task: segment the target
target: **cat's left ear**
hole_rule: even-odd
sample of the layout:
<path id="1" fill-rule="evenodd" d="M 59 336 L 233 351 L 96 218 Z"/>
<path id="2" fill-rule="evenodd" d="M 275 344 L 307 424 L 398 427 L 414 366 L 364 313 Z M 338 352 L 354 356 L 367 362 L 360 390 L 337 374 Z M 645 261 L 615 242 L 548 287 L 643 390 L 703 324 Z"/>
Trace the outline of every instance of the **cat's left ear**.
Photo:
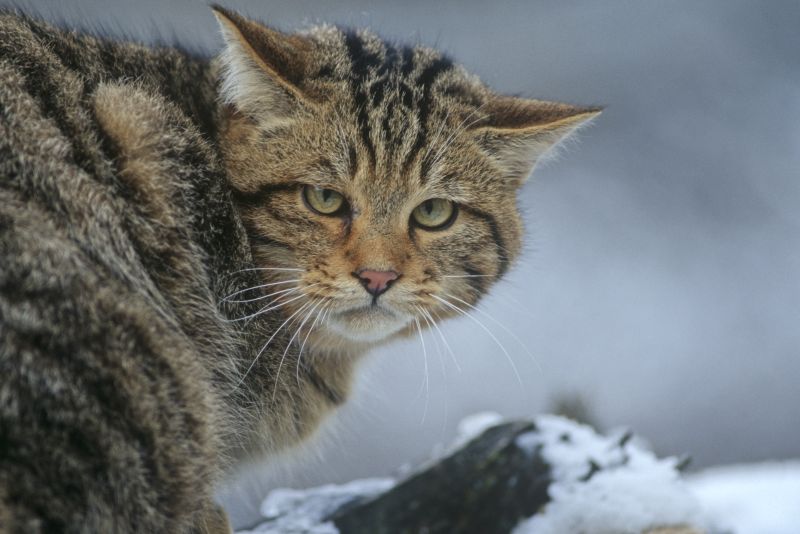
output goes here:
<path id="1" fill-rule="evenodd" d="M 472 129 L 481 147 L 489 154 L 508 177 L 520 185 L 527 179 L 536 164 L 546 152 L 568 136 L 600 114 L 602 108 L 589 108 L 551 102 L 499 96 L 495 96 L 480 109 L 486 118 Z"/>
<path id="2" fill-rule="evenodd" d="M 221 95 L 224 102 L 232 105 L 245 114 L 257 117 L 267 116 L 278 121 L 288 118 L 297 111 L 298 106 L 310 105 L 310 101 L 304 93 L 302 87 L 311 52 L 311 42 L 305 37 L 294 34 L 285 34 L 248 19 L 228 9 L 213 5 L 212 9 L 219 23 L 225 43 L 225 48 L 221 55 L 222 64 Z"/>

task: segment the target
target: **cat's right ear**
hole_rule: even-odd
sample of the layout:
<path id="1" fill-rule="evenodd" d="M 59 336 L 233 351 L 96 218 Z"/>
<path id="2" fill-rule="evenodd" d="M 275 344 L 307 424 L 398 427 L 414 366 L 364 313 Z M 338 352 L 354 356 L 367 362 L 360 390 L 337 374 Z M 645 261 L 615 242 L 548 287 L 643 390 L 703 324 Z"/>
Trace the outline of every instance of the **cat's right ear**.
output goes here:
<path id="1" fill-rule="evenodd" d="M 220 93 L 224 103 L 231 105 L 246 115 L 281 122 L 291 117 L 298 110 L 298 106 L 308 105 L 310 101 L 303 92 L 302 85 L 312 46 L 306 37 L 285 34 L 248 19 L 228 9 L 214 5 L 212 9 L 219 23 L 226 46 L 221 55 L 222 68 Z"/>
<path id="2" fill-rule="evenodd" d="M 480 144 L 509 179 L 519 186 L 524 182 L 542 156 L 565 138 L 600 114 L 602 108 L 574 106 L 560 103 L 503 96 L 496 96 L 478 109 L 485 114 L 485 119 L 472 128 Z"/>

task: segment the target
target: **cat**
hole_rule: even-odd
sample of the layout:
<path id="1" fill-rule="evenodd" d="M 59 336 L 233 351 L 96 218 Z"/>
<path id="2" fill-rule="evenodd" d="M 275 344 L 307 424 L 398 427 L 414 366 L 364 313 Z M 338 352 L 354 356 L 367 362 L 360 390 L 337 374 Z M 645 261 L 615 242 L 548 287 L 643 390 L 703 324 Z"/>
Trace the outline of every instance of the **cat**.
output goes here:
<path id="1" fill-rule="evenodd" d="M 518 257 L 523 233 L 515 195 L 541 156 L 558 141 L 595 116 L 600 109 L 500 96 L 435 49 L 394 45 L 369 32 L 320 25 L 302 33 L 285 34 L 222 7 L 212 7 L 225 42 L 217 58 L 198 57 L 176 47 L 151 47 L 64 30 L 13 12 L 0 12 L 0 532 L 230 532 L 225 514 L 213 502 L 214 483 L 240 461 L 292 447 L 311 436 L 322 420 L 346 400 L 355 367 L 368 349 L 433 325 L 478 301 Z"/>

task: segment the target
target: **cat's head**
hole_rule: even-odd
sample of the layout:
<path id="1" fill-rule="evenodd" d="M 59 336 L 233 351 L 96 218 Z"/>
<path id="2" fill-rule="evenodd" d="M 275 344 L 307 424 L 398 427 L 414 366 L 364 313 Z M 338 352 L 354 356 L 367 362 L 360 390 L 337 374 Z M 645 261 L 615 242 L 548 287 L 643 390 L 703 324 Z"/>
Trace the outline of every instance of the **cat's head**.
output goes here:
<path id="1" fill-rule="evenodd" d="M 599 110 L 497 95 L 446 57 L 426 47 L 397 47 L 367 32 L 350 32 L 327 26 L 288 36 L 223 9 L 215 9 L 227 45 L 221 56 L 221 92 L 226 118 L 221 136 L 231 187 L 250 237 L 255 262 L 263 271 L 266 294 L 275 294 L 264 302 L 282 310 L 297 325 L 317 323 L 331 334 L 353 342 L 374 342 L 459 312 L 476 302 L 505 272 L 520 252 L 522 225 L 517 206 L 517 192 L 543 153 L 580 125 L 597 114 Z"/>

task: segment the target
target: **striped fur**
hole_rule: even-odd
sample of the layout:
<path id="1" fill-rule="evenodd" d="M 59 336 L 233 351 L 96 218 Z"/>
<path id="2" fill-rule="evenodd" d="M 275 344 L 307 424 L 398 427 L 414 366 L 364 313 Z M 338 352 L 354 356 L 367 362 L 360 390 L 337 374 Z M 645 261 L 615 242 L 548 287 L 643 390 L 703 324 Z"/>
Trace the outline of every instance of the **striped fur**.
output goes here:
<path id="1" fill-rule="evenodd" d="M 0 532 L 216 532 L 230 530 L 212 499 L 214 481 L 242 457 L 286 448 L 310 436 L 324 416 L 346 399 L 354 363 L 372 346 L 408 332 L 416 322 L 454 314 L 440 298 L 475 303 L 517 258 L 522 227 L 515 206 L 515 193 L 543 151 L 596 112 L 589 109 L 499 97 L 433 49 L 394 46 L 369 33 L 322 27 L 287 36 L 220 8 L 215 9 L 227 44 L 217 59 L 195 57 L 173 48 L 151 48 L 63 31 L 13 13 L 0 14 Z M 428 198 L 446 198 L 458 203 L 458 218 L 446 231 L 426 232 L 409 224 L 411 209 Z M 354 210 L 342 219 L 315 215 L 302 203 L 301 188 L 306 184 L 329 187 L 343 193 Z M 352 274 L 365 267 L 403 273 L 377 306 Z"/>

